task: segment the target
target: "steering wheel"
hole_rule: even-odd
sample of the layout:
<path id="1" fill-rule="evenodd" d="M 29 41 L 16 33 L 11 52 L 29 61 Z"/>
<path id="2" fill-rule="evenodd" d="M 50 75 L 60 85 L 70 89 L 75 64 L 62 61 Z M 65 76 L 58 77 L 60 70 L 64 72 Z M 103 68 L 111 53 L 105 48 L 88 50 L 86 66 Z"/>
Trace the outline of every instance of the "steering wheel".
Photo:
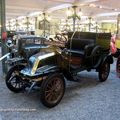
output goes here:
<path id="1" fill-rule="evenodd" d="M 55 39 L 59 40 L 58 41 L 66 43 L 67 42 L 67 38 L 66 38 L 65 34 L 61 33 L 57 33 L 55 37 Z"/>

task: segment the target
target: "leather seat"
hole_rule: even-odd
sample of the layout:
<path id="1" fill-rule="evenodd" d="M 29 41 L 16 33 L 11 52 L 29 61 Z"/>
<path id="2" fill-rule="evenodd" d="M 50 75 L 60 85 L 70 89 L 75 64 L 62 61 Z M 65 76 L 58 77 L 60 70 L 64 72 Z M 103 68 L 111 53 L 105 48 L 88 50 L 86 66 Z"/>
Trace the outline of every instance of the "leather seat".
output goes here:
<path id="1" fill-rule="evenodd" d="M 68 49 L 67 51 L 69 54 L 70 52 L 72 56 L 80 57 L 84 57 L 85 55 L 85 51 L 81 50 L 82 51 L 78 50 L 72 50 Z"/>
<path id="2" fill-rule="evenodd" d="M 85 57 L 86 55 L 87 50 L 88 52 L 90 51 L 86 49 L 88 49 L 93 46 L 94 46 L 94 40 L 92 39 L 83 39 L 73 38 L 71 43 L 70 39 L 69 41 L 66 46 L 67 46 L 67 51 L 69 54 L 70 52 L 72 56 L 74 56 Z"/>

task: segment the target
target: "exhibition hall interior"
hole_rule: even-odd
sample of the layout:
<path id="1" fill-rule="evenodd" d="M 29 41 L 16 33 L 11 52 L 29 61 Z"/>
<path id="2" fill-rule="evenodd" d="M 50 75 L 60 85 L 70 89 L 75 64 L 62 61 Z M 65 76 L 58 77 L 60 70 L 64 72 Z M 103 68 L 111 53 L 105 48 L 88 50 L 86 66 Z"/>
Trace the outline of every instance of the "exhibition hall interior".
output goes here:
<path id="1" fill-rule="evenodd" d="M 113 33 L 117 31 L 117 19 L 119 12 L 119 1 L 117 0 L 66 0 L 40 0 L 32 1 L 34 0 L 29 0 L 23 1 L 25 0 L 18 1 L 16 2 L 15 0 L 9 1 L 11 0 L 6 0 L 6 29 L 9 31 L 23 31 L 25 32 L 30 31 L 34 31 L 36 35 L 44 35 L 43 32 L 42 23 L 45 19 L 46 28 L 45 26 L 45 36 L 52 35 L 56 33 L 56 32 L 67 31 L 73 31 L 73 19 L 75 19 L 75 30 L 78 31 L 82 31 L 87 32 L 85 31 L 97 32 L 95 31 L 102 32 L 111 32 Z"/>
<path id="2" fill-rule="evenodd" d="M 0 120 L 74 120 L 120 120 L 120 43 L 120 0 L 0 0 L 0 84 Z"/>

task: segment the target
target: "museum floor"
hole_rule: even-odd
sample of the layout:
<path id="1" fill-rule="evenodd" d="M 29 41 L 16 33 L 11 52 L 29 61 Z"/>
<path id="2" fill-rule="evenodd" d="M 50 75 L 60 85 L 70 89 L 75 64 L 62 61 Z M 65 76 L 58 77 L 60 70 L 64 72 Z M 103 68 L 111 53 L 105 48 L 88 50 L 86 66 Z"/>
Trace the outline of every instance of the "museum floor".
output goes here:
<path id="1" fill-rule="evenodd" d="M 88 72 L 84 72 L 80 73 L 80 77 L 79 83 L 69 82 L 67 82 L 67 87 L 65 95 L 62 100 L 60 104 L 54 108 L 50 109 L 44 107 L 39 100 L 40 96 L 40 92 L 33 92 L 29 94 L 27 93 L 23 93 L 15 94 L 9 91 L 6 87 L 4 81 L 4 79 L 1 72 L 1 66 L 0 69 L 0 120 L 8 120 L 8 116 L 10 120 L 61 120 L 120 120 L 120 79 L 116 77 L 115 70 L 115 64 L 112 65 L 112 66 L 110 75 L 107 81 L 103 83 L 99 83 L 97 75 L 94 71 L 89 73 Z"/>

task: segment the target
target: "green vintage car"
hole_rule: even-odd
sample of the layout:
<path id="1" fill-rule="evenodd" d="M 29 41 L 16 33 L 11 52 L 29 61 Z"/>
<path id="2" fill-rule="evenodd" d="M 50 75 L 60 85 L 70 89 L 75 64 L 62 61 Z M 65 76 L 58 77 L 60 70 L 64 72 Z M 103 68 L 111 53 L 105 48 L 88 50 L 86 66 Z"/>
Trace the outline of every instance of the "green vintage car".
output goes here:
<path id="1" fill-rule="evenodd" d="M 113 62 L 113 60 L 112 56 L 110 52 L 110 46 L 111 34 L 109 33 L 101 33 L 79 32 L 69 32 L 67 35 L 68 40 L 65 44 L 64 48 L 59 47 L 55 45 L 51 45 L 47 48 L 42 48 L 39 53 L 32 55 L 27 62 L 27 65 L 22 65 L 18 64 L 11 68 L 7 74 L 6 79 L 6 84 L 8 88 L 12 91 L 17 93 L 26 90 L 26 88 L 29 88 L 29 92 L 36 87 L 40 87 L 40 97 L 41 101 L 45 106 L 50 108 L 56 106 L 61 100 L 64 94 L 65 90 L 65 79 L 72 81 L 76 81 L 75 76 L 80 72 L 84 70 L 90 71 L 94 68 L 98 74 L 100 82 L 103 82 L 107 80 L 110 70 L 110 66 Z"/>

